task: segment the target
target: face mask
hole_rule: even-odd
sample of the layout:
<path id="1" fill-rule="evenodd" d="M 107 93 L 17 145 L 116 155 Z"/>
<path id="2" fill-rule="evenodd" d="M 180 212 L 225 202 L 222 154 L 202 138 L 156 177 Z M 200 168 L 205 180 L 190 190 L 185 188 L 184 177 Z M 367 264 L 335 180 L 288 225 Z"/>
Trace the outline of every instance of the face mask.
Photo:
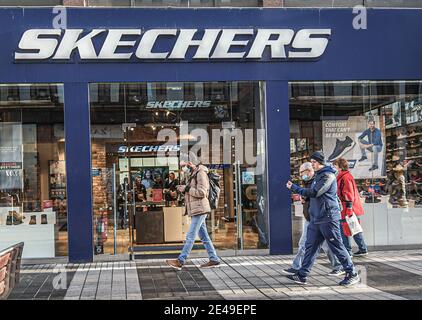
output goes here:
<path id="1" fill-rule="evenodd" d="M 311 178 L 307 175 L 302 175 L 302 179 L 305 181 L 311 180 L 309 179 Z"/>
<path id="2" fill-rule="evenodd" d="M 190 168 L 188 166 L 184 166 L 183 165 L 182 170 L 184 173 L 189 173 L 190 172 Z"/>

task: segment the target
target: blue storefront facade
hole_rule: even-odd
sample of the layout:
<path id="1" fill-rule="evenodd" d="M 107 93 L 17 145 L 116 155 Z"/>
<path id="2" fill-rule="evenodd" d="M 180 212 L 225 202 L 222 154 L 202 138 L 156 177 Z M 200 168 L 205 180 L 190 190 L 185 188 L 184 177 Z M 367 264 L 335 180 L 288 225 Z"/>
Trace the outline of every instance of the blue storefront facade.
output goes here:
<path id="1" fill-rule="evenodd" d="M 62 92 L 64 130 L 67 215 L 67 254 L 70 262 L 88 262 L 94 259 L 95 222 L 93 215 L 93 176 L 90 98 L 90 83 L 137 83 L 236 82 L 259 82 L 264 93 L 266 144 L 266 176 L 268 224 L 268 247 L 270 254 L 291 254 L 293 250 L 292 204 L 291 195 L 283 186 L 291 177 L 290 139 L 291 135 L 290 96 L 289 82 L 402 81 L 422 80 L 422 29 L 420 25 L 422 10 L 390 9 L 369 9 L 355 14 L 351 9 L 127 9 L 108 9 L 66 8 L 66 28 L 37 37 L 44 40 L 37 51 L 36 41 L 23 42 L 22 37 L 27 30 L 34 29 L 54 30 L 53 21 L 56 15 L 50 8 L 29 9 L 7 8 L 0 10 L 1 43 L 0 56 L 0 84 L 4 86 L 32 84 L 61 84 L 58 93 Z M 169 58 L 177 34 L 185 29 L 199 29 L 196 39 L 207 29 L 230 30 L 248 30 L 244 34 L 227 34 L 232 46 L 221 51 L 243 53 L 235 56 L 209 55 L 200 59 L 195 58 L 195 47 L 189 47 L 183 57 Z M 82 29 L 81 35 L 96 29 L 104 30 L 93 36 L 94 57 L 89 51 L 80 52 L 77 48 L 67 47 L 70 57 L 53 58 L 66 32 L 72 29 Z M 283 53 L 278 44 L 263 47 L 262 55 L 247 57 L 258 31 L 273 29 L 268 41 L 275 40 L 274 35 L 286 34 Z M 153 44 L 149 53 L 161 53 L 161 56 L 138 58 L 135 51 L 144 33 L 158 29 L 172 30 Z M 133 30 L 124 40 L 132 43 L 114 47 L 110 44 L 108 55 L 104 48 L 106 35 L 113 29 Z M 316 31 L 315 35 L 307 37 L 304 41 L 294 40 L 303 29 Z M 27 57 L 17 58 L 16 53 L 34 53 L 45 52 L 43 59 Z M 364 13 L 366 18 L 366 28 L 356 28 L 356 17 Z M 110 53 L 133 53 L 122 59 L 114 57 Z M 311 43 L 319 38 L 327 41 L 316 45 L 314 53 Z M 219 43 L 216 39 L 209 50 L 214 50 Z M 293 53 L 312 53 L 307 56 Z M 99 54 L 104 50 L 103 60 Z"/>

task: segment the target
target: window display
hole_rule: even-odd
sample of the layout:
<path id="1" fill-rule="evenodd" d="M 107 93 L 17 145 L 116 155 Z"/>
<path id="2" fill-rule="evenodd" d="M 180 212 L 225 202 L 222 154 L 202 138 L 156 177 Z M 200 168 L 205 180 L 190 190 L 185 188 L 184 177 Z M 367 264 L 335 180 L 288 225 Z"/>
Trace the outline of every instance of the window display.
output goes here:
<path id="1" fill-rule="evenodd" d="M 67 227 L 65 155 L 64 139 L 55 137 L 54 126 L 59 125 L 63 126 L 63 89 L 61 85 L 43 85 L 0 85 L 0 249 L 21 242 L 25 243 L 23 258 L 47 258 L 67 255 Z"/>
<path id="2" fill-rule="evenodd" d="M 294 82 L 290 84 L 290 105 L 291 123 L 300 129 L 291 132 L 291 139 L 308 139 L 310 151 L 323 150 L 330 163 L 341 158 L 348 160 L 350 171 L 356 181 L 365 213 L 362 217 L 362 226 L 369 246 L 402 245 L 421 244 L 422 214 L 422 146 L 420 142 L 422 134 L 422 124 L 419 105 L 422 95 L 422 82 L 414 81 L 402 81 L 380 82 L 372 81 L 344 82 Z M 309 160 L 309 156 L 304 152 L 292 153 L 292 178 L 299 182 L 297 166 Z M 336 92 L 349 92 L 349 95 L 336 95 Z M 360 86 L 361 90 L 349 90 Z M 337 90 L 325 90 L 333 87 Z M 296 211 L 296 205 L 291 208 Z"/>
<path id="3" fill-rule="evenodd" d="M 328 161 L 332 162 L 337 159 L 343 157 L 347 159 L 352 173 L 355 179 L 368 178 L 378 178 L 386 175 L 383 165 L 385 163 L 384 148 L 385 133 L 380 128 L 380 124 L 379 117 L 352 116 L 341 120 L 322 120 L 323 134 L 323 150 L 327 153 Z"/>

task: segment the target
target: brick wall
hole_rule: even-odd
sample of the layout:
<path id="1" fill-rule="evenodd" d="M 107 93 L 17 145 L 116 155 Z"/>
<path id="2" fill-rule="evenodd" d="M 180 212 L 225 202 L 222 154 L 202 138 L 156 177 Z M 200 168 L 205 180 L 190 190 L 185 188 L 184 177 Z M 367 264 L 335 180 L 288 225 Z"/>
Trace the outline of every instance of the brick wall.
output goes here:
<path id="1" fill-rule="evenodd" d="M 63 0 L 63 5 L 66 6 L 84 6 L 84 4 L 85 0 Z"/>
<path id="2" fill-rule="evenodd" d="M 94 215 L 98 214 L 98 209 L 104 207 L 104 205 L 107 201 L 107 186 L 106 179 L 102 176 L 106 174 L 106 151 L 104 142 L 92 140 L 92 167 L 95 168 L 101 169 L 102 174 L 99 176 L 93 177 L 93 203 Z"/>
<path id="3" fill-rule="evenodd" d="M 283 4 L 284 0 L 263 0 L 263 7 L 283 7 Z"/>

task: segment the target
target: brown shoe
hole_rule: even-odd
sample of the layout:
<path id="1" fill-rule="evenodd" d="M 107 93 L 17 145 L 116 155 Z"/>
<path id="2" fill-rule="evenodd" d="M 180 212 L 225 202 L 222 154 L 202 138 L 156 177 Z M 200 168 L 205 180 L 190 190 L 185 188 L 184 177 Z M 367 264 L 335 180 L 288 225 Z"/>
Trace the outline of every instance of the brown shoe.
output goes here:
<path id="1" fill-rule="evenodd" d="M 220 266 L 220 262 L 214 261 L 208 261 L 207 263 L 200 265 L 200 268 L 213 268 L 218 267 Z"/>
<path id="2" fill-rule="evenodd" d="M 176 260 L 166 260 L 166 264 L 173 268 L 178 270 L 180 271 L 182 269 L 183 265 L 178 259 L 174 259 Z"/>

